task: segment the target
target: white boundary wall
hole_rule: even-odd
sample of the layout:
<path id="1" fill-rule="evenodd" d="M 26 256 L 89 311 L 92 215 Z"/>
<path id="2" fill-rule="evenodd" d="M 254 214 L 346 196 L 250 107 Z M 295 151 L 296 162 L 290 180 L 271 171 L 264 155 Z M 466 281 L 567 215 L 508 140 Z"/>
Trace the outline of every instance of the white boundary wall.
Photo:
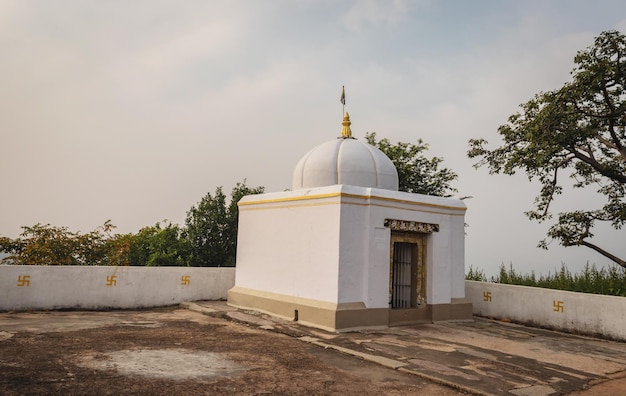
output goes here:
<path id="1" fill-rule="evenodd" d="M 226 299 L 228 290 L 234 286 L 235 276 L 235 268 L 195 267 L 122 267 L 100 266 L 38 266 L 2 265 L 0 269 L 0 311 L 39 310 L 72 308 L 79 309 L 140 308 L 174 305 L 186 301 L 211 300 Z"/>
<path id="2" fill-rule="evenodd" d="M 596 335 L 614 339 L 626 340 L 626 298 L 555 290 L 550 289 L 482 282 L 472 281 L 466 281 L 466 297 L 472 302 L 474 315 L 502 319 L 507 318 L 511 321 L 583 334 Z"/>

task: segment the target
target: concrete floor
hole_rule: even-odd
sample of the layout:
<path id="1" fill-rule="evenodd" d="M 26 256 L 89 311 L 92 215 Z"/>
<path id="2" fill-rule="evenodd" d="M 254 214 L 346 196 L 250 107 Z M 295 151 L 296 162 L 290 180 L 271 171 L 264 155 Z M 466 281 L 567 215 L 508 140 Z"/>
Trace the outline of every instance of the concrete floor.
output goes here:
<path id="1" fill-rule="evenodd" d="M 188 320 L 199 320 L 192 315 L 203 316 L 262 331 L 281 334 L 305 344 L 319 347 L 320 351 L 339 352 L 356 360 L 374 363 L 398 375 L 419 379 L 437 386 L 454 390 L 454 394 L 507 395 L 547 395 L 578 394 L 587 395 L 626 394 L 626 343 L 615 342 L 476 318 L 470 322 L 428 324 L 336 334 L 302 326 L 295 322 L 279 320 L 257 312 L 232 309 L 223 302 L 210 302 L 183 303 L 191 316 L 183 316 Z M 0 346 L 18 332 L 63 332 L 90 329 L 126 323 L 148 327 L 158 321 L 146 320 L 145 312 L 139 319 L 137 311 L 83 312 L 70 311 L 37 313 L 0 313 Z M 0 356 L 0 378 L 3 363 Z"/>

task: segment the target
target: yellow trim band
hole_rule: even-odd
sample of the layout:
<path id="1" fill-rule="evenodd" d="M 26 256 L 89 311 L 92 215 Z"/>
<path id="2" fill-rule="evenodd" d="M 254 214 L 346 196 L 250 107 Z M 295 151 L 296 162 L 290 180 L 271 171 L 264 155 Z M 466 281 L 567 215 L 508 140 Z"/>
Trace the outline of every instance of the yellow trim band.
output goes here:
<path id="1" fill-rule="evenodd" d="M 288 202 L 310 200 L 316 199 L 333 198 L 337 197 L 342 198 L 352 198 L 370 200 L 379 200 L 417 206 L 424 206 L 442 209 L 461 211 L 465 212 L 468 208 L 463 208 L 452 206 L 429 203 L 411 201 L 394 198 L 383 197 L 367 195 L 352 194 L 339 192 L 334 193 L 321 194 L 305 196 L 289 197 L 260 200 L 248 202 L 239 202 L 238 206 L 243 206 L 264 204 Z M 382 205 L 374 205 L 377 206 L 384 206 Z"/>

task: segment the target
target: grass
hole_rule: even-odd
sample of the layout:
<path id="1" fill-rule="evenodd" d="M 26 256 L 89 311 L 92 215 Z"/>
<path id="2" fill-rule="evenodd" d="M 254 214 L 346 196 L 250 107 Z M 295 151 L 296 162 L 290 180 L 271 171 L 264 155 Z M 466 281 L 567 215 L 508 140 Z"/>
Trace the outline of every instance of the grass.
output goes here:
<path id="1" fill-rule="evenodd" d="M 508 268 L 502 264 L 497 275 L 488 280 L 483 271 L 470 267 L 466 276 L 467 280 L 527 286 L 586 293 L 619 296 L 626 297 L 626 269 L 618 266 L 603 267 L 599 269 L 594 265 L 587 264 L 581 272 L 572 274 L 562 262 L 561 268 L 553 273 L 549 272 L 547 276 L 542 275 L 537 277 L 533 271 L 529 274 L 523 274 L 515 270 L 511 264 Z"/>

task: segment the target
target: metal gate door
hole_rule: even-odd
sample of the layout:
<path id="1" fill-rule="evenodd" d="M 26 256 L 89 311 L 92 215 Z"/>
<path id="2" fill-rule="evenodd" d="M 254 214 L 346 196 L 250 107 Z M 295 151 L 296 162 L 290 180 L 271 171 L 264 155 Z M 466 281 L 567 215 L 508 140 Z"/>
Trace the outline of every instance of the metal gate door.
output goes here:
<path id="1" fill-rule="evenodd" d="M 417 248 L 415 244 L 400 242 L 396 242 L 394 245 L 392 268 L 392 298 L 391 302 L 392 308 L 409 308 L 414 307 L 415 283 L 413 280 L 415 271 L 413 269 L 413 260 L 414 254 L 413 250 Z"/>

